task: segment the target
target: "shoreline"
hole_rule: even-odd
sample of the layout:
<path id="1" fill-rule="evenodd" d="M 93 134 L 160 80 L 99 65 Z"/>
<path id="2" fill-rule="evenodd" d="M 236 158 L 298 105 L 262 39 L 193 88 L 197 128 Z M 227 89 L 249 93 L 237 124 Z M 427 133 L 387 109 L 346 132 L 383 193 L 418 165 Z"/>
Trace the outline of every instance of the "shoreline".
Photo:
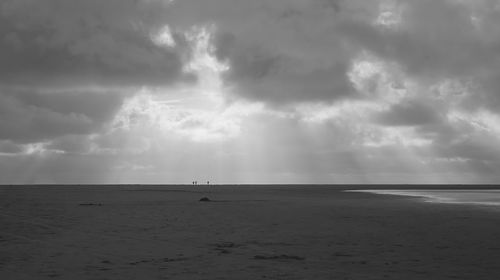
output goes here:
<path id="1" fill-rule="evenodd" d="M 417 198 L 423 202 L 434 203 L 464 205 L 471 205 L 493 207 L 500 207 L 500 190 L 496 189 L 416 189 L 410 189 L 406 190 L 394 189 L 382 189 L 372 190 L 361 189 L 357 190 L 345 190 L 345 192 L 372 193 L 370 194 L 381 195 L 397 196 Z"/>

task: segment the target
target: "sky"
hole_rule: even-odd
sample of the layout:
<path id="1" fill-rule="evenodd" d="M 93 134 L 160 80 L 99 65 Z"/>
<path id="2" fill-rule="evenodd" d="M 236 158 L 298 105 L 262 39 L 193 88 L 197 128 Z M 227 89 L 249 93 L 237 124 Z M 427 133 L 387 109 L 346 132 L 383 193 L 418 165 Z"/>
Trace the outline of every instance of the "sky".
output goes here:
<path id="1" fill-rule="evenodd" d="M 444 183 L 483 184 L 500 183 L 500 1 L 495 0 L 97 0 L 1 0 L 0 5 L 0 184 L 189 184 L 193 181 L 226 184 L 296 183 L 301 184 L 397 184 Z"/>

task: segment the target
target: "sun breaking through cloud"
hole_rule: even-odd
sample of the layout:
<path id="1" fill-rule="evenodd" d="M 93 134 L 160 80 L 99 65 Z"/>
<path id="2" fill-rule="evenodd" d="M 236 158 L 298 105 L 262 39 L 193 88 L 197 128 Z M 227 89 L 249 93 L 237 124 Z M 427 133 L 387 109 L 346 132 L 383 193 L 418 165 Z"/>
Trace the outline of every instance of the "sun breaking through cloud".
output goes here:
<path id="1" fill-rule="evenodd" d="M 467 1 L 451 0 L 351 0 L 255 0 L 184 0 L 180 1 L 152 0 L 69 1 L 5 0 L 0 5 L 0 183 L 188 183 L 200 177 L 221 183 L 493 183 L 499 181 L 500 151 L 497 144 L 500 139 L 500 2 L 496 0 Z"/>

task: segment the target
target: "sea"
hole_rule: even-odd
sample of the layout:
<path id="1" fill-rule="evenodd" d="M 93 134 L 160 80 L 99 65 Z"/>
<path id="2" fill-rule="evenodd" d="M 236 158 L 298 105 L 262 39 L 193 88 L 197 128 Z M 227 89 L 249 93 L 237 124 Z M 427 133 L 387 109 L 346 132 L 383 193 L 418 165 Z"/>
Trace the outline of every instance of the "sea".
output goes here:
<path id="1" fill-rule="evenodd" d="M 463 204 L 468 204 L 490 206 L 500 207 L 500 189 L 427 189 L 423 190 L 417 189 L 407 189 L 403 190 L 395 189 L 360 189 L 358 190 L 346 190 L 346 192 L 357 192 L 370 193 L 384 195 L 390 195 L 414 197 L 419 198 L 425 202 L 434 203 Z"/>

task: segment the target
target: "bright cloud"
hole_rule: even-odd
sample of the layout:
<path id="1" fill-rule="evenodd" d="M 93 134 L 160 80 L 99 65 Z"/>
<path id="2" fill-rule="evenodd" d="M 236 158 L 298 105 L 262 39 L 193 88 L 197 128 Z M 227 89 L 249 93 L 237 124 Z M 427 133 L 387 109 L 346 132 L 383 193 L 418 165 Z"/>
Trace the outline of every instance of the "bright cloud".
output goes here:
<path id="1" fill-rule="evenodd" d="M 200 176 L 221 182 L 369 183 L 383 182 L 430 183 L 497 183 L 500 164 L 500 150 L 497 146 L 500 136 L 500 58 L 500 3 L 496 0 L 467 1 L 455 0 L 352 0 L 348 1 L 332 0 L 205 0 L 162 1 L 158 0 L 63 1 L 5 0 L 0 5 L 0 165 L 2 183 L 71 182 L 104 183 L 148 182 L 153 183 L 186 183 Z"/>

